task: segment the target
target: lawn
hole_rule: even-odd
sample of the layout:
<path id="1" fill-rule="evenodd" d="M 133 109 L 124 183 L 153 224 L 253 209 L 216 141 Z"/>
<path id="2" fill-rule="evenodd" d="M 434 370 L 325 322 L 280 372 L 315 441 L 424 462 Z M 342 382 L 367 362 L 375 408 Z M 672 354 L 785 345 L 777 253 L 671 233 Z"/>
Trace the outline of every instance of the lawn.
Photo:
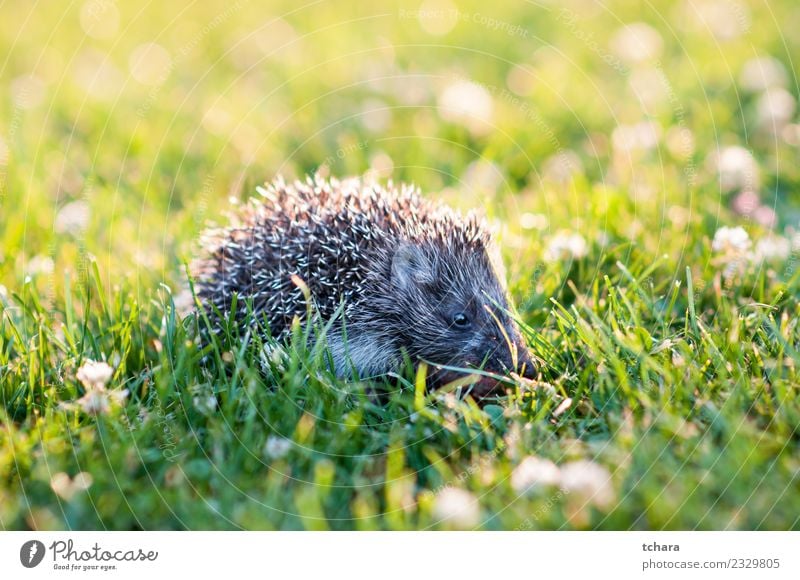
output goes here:
<path id="1" fill-rule="evenodd" d="M 42 2 L 7 1 L 0 19 L 0 529 L 558 529 L 800 529 L 800 163 L 795 59 L 800 52 L 800 15 L 793 0 L 689 0 L 674 2 L 457 2 L 256 2 L 148 3 L 87 0 L 57 8 Z M 299 326 L 291 342 L 266 354 L 258 337 L 231 324 L 209 347 L 192 340 L 201 321 L 186 309 L 187 270 L 201 234 L 276 175 L 299 179 L 315 172 L 340 176 L 369 173 L 379 179 L 414 182 L 430 197 L 486 214 L 504 255 L 510 289 L 527 342 L 542 364 L 539 379 L 510 381 L 505 395 L 483 406 L 452 393 L 426 391 L 424 374 L 411 372 L 374 384 L 334 379 Z"/>

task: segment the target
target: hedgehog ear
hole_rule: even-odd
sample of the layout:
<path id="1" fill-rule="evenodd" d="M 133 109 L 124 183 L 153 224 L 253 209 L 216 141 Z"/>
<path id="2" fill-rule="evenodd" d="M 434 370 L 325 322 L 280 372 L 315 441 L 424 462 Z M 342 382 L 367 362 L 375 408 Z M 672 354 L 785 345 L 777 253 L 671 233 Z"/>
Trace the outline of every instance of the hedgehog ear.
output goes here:
<path id="1" fill-rule="evenodd" d="M 421 248 L 411 243 L 404 242 L 399 245 L 392 258 L 391 271 L 392 280 L 402 287 L 427 283 L 433 281 L 432 264 Z"/>

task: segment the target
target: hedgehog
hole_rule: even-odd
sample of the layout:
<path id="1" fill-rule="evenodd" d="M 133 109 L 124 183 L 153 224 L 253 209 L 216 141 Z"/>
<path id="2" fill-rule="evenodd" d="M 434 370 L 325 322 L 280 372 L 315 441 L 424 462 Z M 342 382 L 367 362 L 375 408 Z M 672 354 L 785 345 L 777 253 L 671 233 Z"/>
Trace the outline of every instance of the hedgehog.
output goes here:
<path id="1" fill-rule="evenodd" d="M 257 190 L 259 195 L 236 211 L 229 226 L 210 230 L 202 237 L 203 253 L 191 266 L 197 295 L 217 330 L 235 304 L 234 318 L 238 323 L 250 315 L 266 323 L 263 331 L 279 341 L 289 339 L 294 320 L 306 321 L 310 312 L 327 329 L 326 338 L 333 370 L 339 377 L 360 379 L 384 376 L 400 371 L 408 361 L 429 364 L 429 385 L 440 386 L 465 376 L 475 377 L 470 393 L 480 399 L 499 392 L 503 383 L 485 373 L 470 374 L 470 370 L 481 369 L 495 375 L 515 372 L 526 378 L 534 377 L 535 363 L 511 314 L 499 255 L 484 221 L 474 212 L 463 215 L 443 204 L 427 200 L 415 186 L 378 183 L 359 178 L 326 179 L 317 175 L 291 184 L 280 178 Z"/>

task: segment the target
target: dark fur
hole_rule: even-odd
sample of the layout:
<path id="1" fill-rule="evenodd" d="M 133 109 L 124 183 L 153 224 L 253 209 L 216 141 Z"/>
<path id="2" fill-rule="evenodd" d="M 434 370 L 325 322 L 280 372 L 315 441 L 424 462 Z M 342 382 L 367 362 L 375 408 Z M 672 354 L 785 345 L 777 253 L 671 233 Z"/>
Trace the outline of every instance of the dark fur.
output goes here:
<path id="1" fill-rule="evenodd" d="M 509 303 L 489 255 L 491 237 L 475 215 L 464 217 L 444 206 L 426 201 L 412 187 L 383 187 L 355 179 L 340 181 L 317 178 L 289 185 L 280 180 L 259 191 L 262 199 L 252 200 L 229 227 L 206 234 L 207 257 L 193 264 L 202 303 L 212 303 L 223 313 L 230 309 L 233 295 L 237 292 L 240 318 L 245 314 L 245 299 L 250 298 L 256 314 L 267 318 L 273 337 L 285 337 L 295 316 L 303 319 L 308 311 L 303 291 L 291 278 L 294 274 L 307 285 L 320 320 L 328 323 L 342 304 L 342 316 L 335 321 L 327 338 L 338 375 L 377 376 L 400 368 L 406 354 L 410 359 L 457 367 L 481 367 L 499 373 L 517 369 L 530 373 L 534 366 L 517 328 L 506 312 Z M 471 322 L 468 328 L 458 328 L 452 321 L 457 312 L 465 313 Z M 440 373 L 439 378 L 454 378 L 450 373 Z"/>

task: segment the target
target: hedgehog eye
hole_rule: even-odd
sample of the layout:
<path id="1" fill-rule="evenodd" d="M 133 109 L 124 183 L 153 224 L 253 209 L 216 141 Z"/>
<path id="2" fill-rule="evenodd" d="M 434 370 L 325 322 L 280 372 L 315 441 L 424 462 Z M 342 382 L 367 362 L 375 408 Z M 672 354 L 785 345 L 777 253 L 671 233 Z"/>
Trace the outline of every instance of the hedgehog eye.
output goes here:
<path id="1" fill-rule="evenodd" d="M 453 317 L 453 324 L 460 328 L 464 328 L 468 326 L 470 322 L 468 317 L 464 313 L 458 312 Z"/>

